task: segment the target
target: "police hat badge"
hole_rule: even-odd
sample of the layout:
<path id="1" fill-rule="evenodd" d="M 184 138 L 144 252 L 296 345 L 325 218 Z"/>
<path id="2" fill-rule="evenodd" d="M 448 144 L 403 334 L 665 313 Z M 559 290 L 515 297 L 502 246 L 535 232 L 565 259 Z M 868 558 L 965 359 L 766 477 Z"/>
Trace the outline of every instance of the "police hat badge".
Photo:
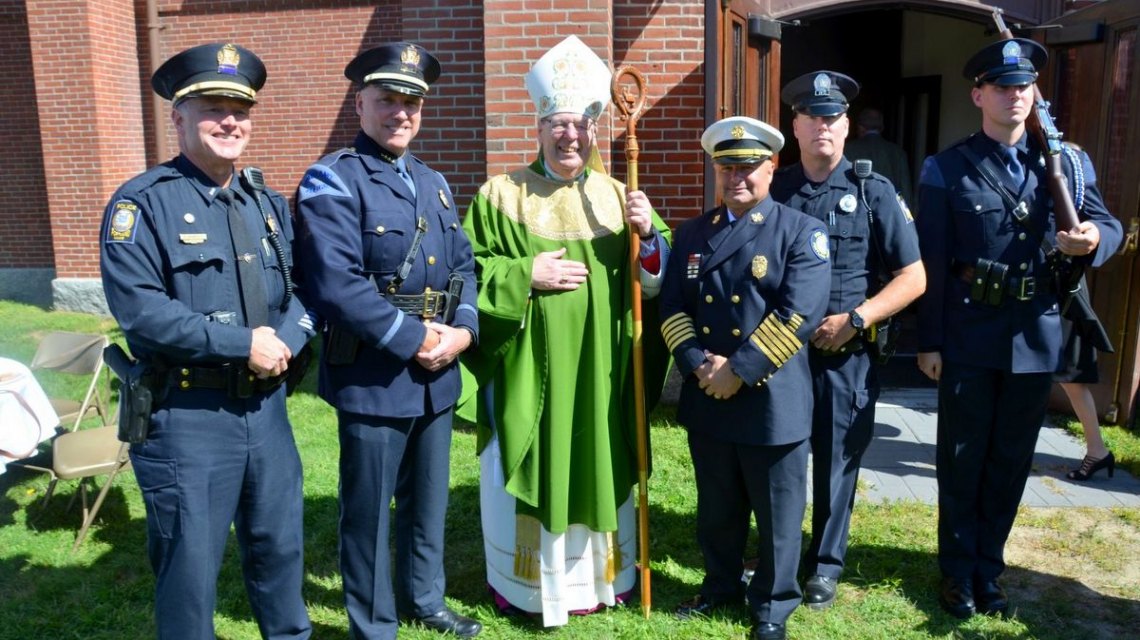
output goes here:
<path id="1" fill-rule="evenodd" d="M 763 255 L 758 254 L 752 258 L 751 265 L 751 272 L 754 278 L 758 280 L 762 279 L 768 273 L 768 259 Z"/>

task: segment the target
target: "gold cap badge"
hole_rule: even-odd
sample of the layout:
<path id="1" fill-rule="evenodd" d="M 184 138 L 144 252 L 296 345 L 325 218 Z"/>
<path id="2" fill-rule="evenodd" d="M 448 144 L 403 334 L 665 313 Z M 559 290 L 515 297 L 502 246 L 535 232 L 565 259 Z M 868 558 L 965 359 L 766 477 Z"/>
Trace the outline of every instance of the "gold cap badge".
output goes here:
<path id="1" fill-rule="evenodd" d="M 419 52 L 414 46 L 409 45 L 409 46 L 405 48 L 401 54 L 401 63 L 406 66 L 413 67 L 418 67 L 421 59 Z"/>
<path id="2" fill-rule="evenodd" d="M 731 134 L 733 138 L 738 139 L 742 139 L 745 134 L 745 129 L 740 125 L 735 125 L 731 130 Z"/>
<path id="3" fill-rule="evenodd" d="M 218 73 L 233 75 L 237 73 L 237 69 L 240 63 L 240 55 L 236 48 L 231 44 L 227 43 L 220 48 L 217 54 L 218 69 Z"/>

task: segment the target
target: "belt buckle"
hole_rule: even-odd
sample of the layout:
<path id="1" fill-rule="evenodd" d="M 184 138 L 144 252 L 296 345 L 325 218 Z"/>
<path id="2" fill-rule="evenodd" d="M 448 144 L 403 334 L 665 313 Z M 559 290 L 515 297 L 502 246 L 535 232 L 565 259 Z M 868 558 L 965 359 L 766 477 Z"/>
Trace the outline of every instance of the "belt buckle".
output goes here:
<path id="1" fill-rule="evenodd" d="M 1035 296 L 1036 290 L 1036 279 L 1030 275 L 1021 279 L 1016 299 L 1020 301 L 1026 301 L 1030 300 Z"/>
<path id="2" fill-rule="evenodd" d="M 423 293 L 423 301 L 422 318 L 429 319 L 435 318 L 438 314 L 439 302 L 442 295 L 438 292 L 432 291 Z"/>

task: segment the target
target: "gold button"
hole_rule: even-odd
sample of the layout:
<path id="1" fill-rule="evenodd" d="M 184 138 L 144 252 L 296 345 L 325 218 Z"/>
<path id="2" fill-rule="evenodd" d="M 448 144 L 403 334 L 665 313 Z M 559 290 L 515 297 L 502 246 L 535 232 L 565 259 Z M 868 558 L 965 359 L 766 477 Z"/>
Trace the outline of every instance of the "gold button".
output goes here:
<path id="1" fill-rule="evenodd" d="M 736 328 L 735 327 L 732 331 L 733 336 L 739 337 L 742 333 L 740 329 Z"/>
<path id="2" fill-rule="evenodd" d="M 706 327 L 702 327 L 702 332 L 707 335 L 708 333 L 709 335 L 710 331 L 709 327 L 705 326 Z"/>
<path id="3" fill-rule="evenodd" d="M 181 371 L 181 374 L 185 376 L 189 375 L 191 373 L 190 372 L 187 368 L 183 368 Z"/>
<path id="4" fill-rule="evenodd" d="M 1023 241 L 1026 240 L 1027 236 L 1026 233 L 1023 232 L 1018 235 L 1018 239 Z"/>
<path id="5" fill-rule="evenodd" d="M 733 303 L 739 303 L 741 299 L 739 295 L 732 295 L 731 299 Z"/>
<path id="6" fill-rule="evenodd" d="M 431 287 L 425 287 L 424 292 L 425 293 L 431 293 L 432 291 Z"/>
<path id="7" fill-rule="evenodd" d="M 384 233 L 385 231 L 385 227 L 383 226 L 377 226 L 376 228 L 376 232 L 380 234 Z"/>
<path id="8" fill-rule="evenodd" d="M 190 384 L 189 382 L 184 380 L 180 384 L 183 389 L 189 388 Z"/>
<path id="9" fill-rule="evenodd" d="M 428 259 L 428 264 L 430 265 L 434 265 L 437 259 L 433 256 L 429 256 Z"/>
<path id="10" fill-rule="evenodd" d="M 712 303 L 713 301 L 713 296 L 709 295 L 706 295 L 705 299 L 706 303 Z"/>
<path id="11" fill-rule="evenodd" d="M 248 376 L 248 380 L 251 382 L 253 382 L 255 380 L 255 376 L 252 374 Z"/>

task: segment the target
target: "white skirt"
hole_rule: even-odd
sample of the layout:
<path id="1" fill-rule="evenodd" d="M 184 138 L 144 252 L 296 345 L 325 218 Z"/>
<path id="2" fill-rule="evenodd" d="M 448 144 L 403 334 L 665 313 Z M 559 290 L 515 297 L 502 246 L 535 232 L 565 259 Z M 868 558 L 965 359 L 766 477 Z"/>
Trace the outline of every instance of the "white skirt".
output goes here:
<path id="1" fill-rule="evenodd" d="M 617 597 L 631 591 L 636 581 L 636 527 L 633 492 L 618 510 L 618 530 L 612 537 L 619 545 L 621 566 L 616 568 L 613 582 L 606 581 L 609 548 L 607 533 L 594 531 L 583 525 L 571 525 L 564 534 L 553 534 L 541 526 L 539 580 L 529 580 L 515 575 L 516 522 L 516 498 L 505 491 L 498 440 L 496 435 L 481 454 L 481 516 L 489 586 L 512 605 L 525 612 L 542 614 L 544 627 L 567 624 L 570 612 L 590 611 L 602 605 L 611 606 L 617 604 Z"/>

